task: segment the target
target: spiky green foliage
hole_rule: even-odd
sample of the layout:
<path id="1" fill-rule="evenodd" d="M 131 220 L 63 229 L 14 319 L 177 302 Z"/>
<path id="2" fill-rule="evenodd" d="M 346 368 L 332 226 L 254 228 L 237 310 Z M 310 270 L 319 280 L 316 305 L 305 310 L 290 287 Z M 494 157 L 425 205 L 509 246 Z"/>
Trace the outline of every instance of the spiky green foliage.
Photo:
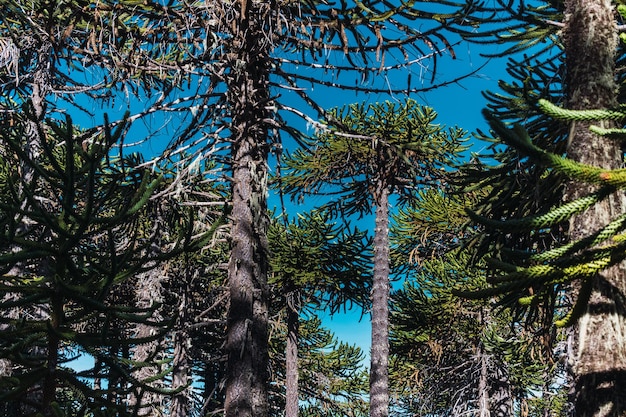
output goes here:
<path id="1" fill-rule="evenodd" d="M 371 288 L 371 243 L 367 233 L 338 222 L 332 219 L 328 211 L 315 211 L 310 213 L 298 214 L 296 219 L 285 224 L 278 217 L 273 221 L 268 232 L 272 254 L 270 261 L 271 269 L 269 282 L 287 297 L 288 292 L 294 291 L 299 295 L 298 300 L 284 300 L 283 304 L 296 303 L 301 313 L 306 310 L 313 311 L 318 308 L 328 309 L 332 313 L 352 308 L 354 304 L 365 309 L 369 304 L 369 292 Z"/>
<path id="2" fill-rule="evenodd" d="M 357 346 L 338 341 L 333 333 L 321 327 L 321 322 L 319 318 L 313 317 L 303 322 L 301 343 L 299 351 L 301 355 L 301 390 L 302 402 L 300 408 L 300 415 L 305 416 L 333 417 L 344 416 L 363 417 L 367 415 L 367 404 L 365 397 L 367 390 L 367 371 L 363 368 L 364 352 Z"/>
<path id="3" fill-rule="evenodd" d="M 544 391 L 544 379 L 557 382 L 563 370 L 543 357 L 547 338 L 516 326 L 510 326 L 511 317 L 503 312 L 493 311 L 491 300 L 465 300 L 454 295 L 454 288 L 461 282 L 467 288 L 480 288 L 485 286 L 485 272 L 481 264 L 473 264 L 467 251 L 463 250 L 462 243 L 475 232 L 464 227 L 468 219 L 466 211 L 488 194 L 488 189 L 469 194 L 427 189 L 420 192 L 420 198 L 393 218 L 392 237 L 394 261 L 403 263 L 402 269 L 408 278 L 404 286 L 393 295 L 391 340 L 393 353 L 392 370 L 397 410 L 398 415 L 431 414 L 451 415 L 465 412 L 478 414 L 488 412 L 498 415 L 524 415 L 514 404 L 521 402 L 536 404 L 538 410 L 553 397 L 552 393 L 539 395 Z"/>
<path id="4" fill-rule="evenodd" d="M 146 362 L 136 362 L 122 355 L 129 348 L 153 341 L 165 334 L 169 323 L 152 316 L 158 305 L 154 303 L 140 308 L 133 305 L 133 299 L 115 297 L 116 291 L 135 275 L 153 268 L 169 256 L 167 248 L 155 248 L 151 225 L 140 218 L 146 213 L 147 202 L 161 181 L 161 177 L 138 167 L 139 159 L 135 156 L 115 155 L 112 150 L 126 130 L 124 125 L 114 130 L 105 127 L 105 134 L 76 130 L 69 116 L 63 124 L 48 120 L 43 152 L 36 160 L 23 151 L 23 123 L 1 124 L 0 136 L 2 151 L 2 199 L 0 206 L 2 277 L 0 281 L 2 296 L 0 303 L 2 330 L 0 337 L 0 355 L 9 370 L 0 377 L 0 396 L 3 404 L 11 404 L 24 415 L 40 412 L 49 415 L 53 403 L 70 415 L 87 415 L 105 410 L 123 415 L 134 413 L 118 403 L 117 398 L 142 389 L 163 391 L 149 383 L 163 377 L 157 373 L 149 380 L 138 380 L 133 376 L 134 370 L 153 365 L 154 353 Z M 122 330 L 137 324 L 149 325 L 155 330 L 149 337 L 131 337 Z M 93 358 L 93 365 L 79 372 L 72 369 L 71 361 L 80 356 Z M 94 384 L 95 379 L 108 379 L 108 386 L 98 388 Z M 33 175 L 27 183 L 21 173 L 25 169 L 33 170 Z M 174 236 L 171 244 L 185 241 L 184 231 L 182 237 Z M 158 368 L 168 372 L 168 366 Z"/>
<path id="5" fill-rule="evenodd" d="M 431 108 L 419 105 L 415 100 L 409 99 L 401 103 L 387 102 L 367 105 L 355 104 L 330 112 L 323 128 L 308 143 L 306 148 L 297 150 L 284 160 L 285 164 L 281 177 L 277 179 L 285 191 L 299 198 L 309 194 L 338 195 L 342 198 L 334 199 L 326 206 L 345 215 L 371 213 L 377 180 L 383 180 L 391 192 L 405 198 L 417 192 L 420 186 L 437 183 L 445 176 L 445 168 L 451 165 L 464 149 L 463 143 L 465 132 L 459 128 L 446 128 L 435 123 L 437 113 Z"/>
<path id="6" fill-rule="evenodd" d="M 472 201 L 476 200 L 481 192 L 468 193 L 463 196 L 453 195 L 453 191 L 448 186 L 448 192 L 444 189 L 425 188 L 418 191 L 415 199 L 407 207 L 403 207 L 394 214 L 391 232 L 393 249 L 391 253 L 392 259 L 395 269 L 404 273 L 410 274 L 416 265 L 433 258 L 442 256 L 461 245 L 462 239 L 468 233 L 463 231 L 463 227 L 467 220 L 465 208 L 471 207 Z"/>
<path id="7" fill-rule="evenodd" d="M 469 272 L 456 251 L 440 257 L 421 260 L 413 279 L 407 281 L 401 290 L 393 294 L 391 343 L 393 356 L 391 363 L 391 379 L 393 383 L 395 404 L 408 415 L 415 412 L 419 415 L 438 414 L 454 409 L 459 413 L 477 408 L 480 359 L 478 351 L 480 343 L 482 322 L 477 307 L 452 296 L 450 290 L 455 280 L 465 280 Z M 456 409 L 456 404 L 463 409 Z M 455 275 L 448 274 L 453 270 Z"/>
<path id="8" fill-rule="evenodd" d="M 548 168 L 545 163 L 538 164 L 525 153 L 512 146 L 502 146 L 499 138 L 480 131 L 477 136 L 488 143 L 486 148 L 461 169 L 467 179 L 466 190 L 484 192 L 470 214 L 497 221 L 525 222 L 540 225 L 532 230 L 517 228 L 516 232 L 488 227 L 481 228 L 479 233 L 471 235 L 466 247 L 473 252 L 475 260 L 488 256 L 507 262 L 514 262 L 520 256 L 519 251 L 545 252 L 565 238 L 566 229 L 560 220 L 566 219 L 569 209 L 582 210 L 583 200 L 569 207 L 560 207 L 565 177 L 562 171 Z M 521 124 L 532 134 L 532 145 L 552 155 L 561 155 L 565 152 L 567 128 L 562 122 L 545 116 L 538 103 L 540 98 L 556 104 L 562 100 L 563 56 L 558 39 L 558 25 L 552 24 L 561 20 L 562 6 L 554 1 L 522 6 L 519 13 L 511 13 L 510 3 L 496 1 L 484 16 L 501 16 L 501 20 L 495 19 L 494 25 L 502 25 L 477 34 L 478 41 L 487 43 L 506 42 L 512 44 L 502 55 L 545 41 L 545 46 L 532 48 L 527 55 L 510 57 L 507 69 L 511 81 L 500 81 L 501 92 L 486 92 L 490 117 L 510 126 Z M 513 307 L 515 320 L 525 320 L 529 323 L 549 312 L 540 311 L 535 304 L 521 306 L 509 297 L 502 301 Z M 557 293 L 542 293 L 546 305 L 551 305 Z M 518 298 L 531 295 L 517 286 Z M 548 215 L 547 207 L 560 208 Z M 589 197 L 589 205 L 594 197 Z"/>
<path id="9" fill-rule="evenodd" d="M 489 279 L 493 286 L 473 295 L 519 294 L 515 297 L 523 305 L 530 305 L 553 291 L 560 285 L 577 280 L 581 281 L 581 289 L 576 303 L 568 313 L 554 321 L 559 327 L 573 323 L 584 310 L 591 290 L 591 278 L 601 271 L 619 263 L 626 257 L 624 249 L 624 232 L 625 222 L 623 214 L 592 235 L 579 240 L 560 244 L 556 241 L 551 248 L 544 250 L 517 251 L 514 258 L 506 261 L 492 259 L 488 261 L 497 273 Z M 623 169 L 609 170 L 580 164 L 562 156 L 545 151 L 532 143 L 526 130 L 517 125 L 510 129 L 494 118 L 486 114 L 495 133 L 506 143 L 528 157 L 535 163 L 570 180 L 603 186 L 598 191 L 570 202 L 558 204 L 541 214 L 518 219 L 495 221 L 471 214 L 473 219 L 484 226 L 505 232 L 542 234 L 542 230 L 556 228 L 575 215 L 585 211 L 598 202 L 608 198 L 615 192 L 625 187 Z M 567 120 L 594 120 L 598 117 L 610 117 L 611 111 L 564 111 L 542 101 L 541 106 L 548 111 L 549 115 Z M 536 289 L 532 295 L 521 295 L 526 288 Z"/>
<path id="10" fill-rule="evenodd" d="M 145 94 L 154 88 L 166 93 L 187 74 L 167 66 L 180 56 L 180 51 L 172 47 L 175 40 L 171 22 L 160 17 L 165 6 L 154 2 L 145 2 L 133 0 L 92 2 L 84 0 L 37 0 L 33 2 L 25 2 L 21 0 L 3 0 L 0 15 L 0 38 L 3 46 L 14 48 L 14 58 L 4 70 L 5 94 L 21 98 L 29 94 L 33 83 L 44 82 L 49 83 L 71 103 L 76 104 L 74 110 L 90 112 L 76 96 L 89 96 L 96 99 L 115 100 L 115 92 L 123 90 L 138 94 L 142 86 Z M 51 64 L 46 79 L 33 79 L 32 70 Z"/>
<path id="11" fill-rule="evenodd" d="M 408 276 L 402 288 L 393 294 L 391 321 L 391 375 L 395 408 L 397 415 L 444 415 L 478 410 L 480 406 L 479 390 L 482 360 L 480 351 L 484 309 L 481 302 L 466 302 L 453 296 L 451 290 L 457 281 L 476 284 L 483 280 L 480 269 L 469 266 L 466 256 L 459 252 L 466 217 L 464 208 L 472 203 L 472 196 L 456 196 L 434 188 L 422 189 L 411 205 L 394 215 L 391 231 L 392 255 L 397 268 Z"/>
<path id="12" fill-rule="evenodd" d="M 370 241 L 365 233 L 344 224 L 338 224 L 332 219 L 327 211 L 314 211 L 306 214 L 298 214 L 295 220 L 288 222 L 276 217 L 268 230 L 268 236 L 272 253 L 270 260 L 271 269 L 269 282 L 275 286 L 278 308 L 283 311 L 286 318 L 286 350 L 285 354 L 286 370 L 285 381 L 286 413 L 291 415 L 296 413 L 300 401 L 298 375 L 305 370 L 299 365 L 298 350 L 302 317 L 311 314 L 317 309 L 324 309 L 333 314 L 342 309 L 352 309 L 356 303 L 361 309 L 369 305 L 369 293 L 371 288 Z M 302 400 L 311 401 L 306 395 Z"/>

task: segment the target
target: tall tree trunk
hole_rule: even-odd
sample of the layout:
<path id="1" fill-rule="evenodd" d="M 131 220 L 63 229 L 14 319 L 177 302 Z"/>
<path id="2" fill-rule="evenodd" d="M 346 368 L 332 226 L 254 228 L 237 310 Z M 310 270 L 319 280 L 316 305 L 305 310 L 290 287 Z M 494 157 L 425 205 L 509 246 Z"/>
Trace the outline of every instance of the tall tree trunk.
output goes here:
<path id="1" fill-rule="evenodd" d="M 478 388 L 478 410 L 477 417 L 490 417 L 490 409 L 489 386 L 488 382 L 489 380 L 489 359 L 487 354 L 485 351 L 484 346 L 481 341 L 478 346 L 477 353 L 480 365 L 480 370 Z"/>
<path id="2" fill-rule="evenodd" d="M 625 298 L 626 292 L 625 267 L 623 263 L 602 272 L 593 278 L 593 288 L 586 312 L 579 321 L 575 355 L 572 359 L 575 377 L 575 413 L 576 417 L 626 416 L 626 343 Z M 616 106 L 615 55 L 617 43 L 615 13 L 611 0 L 567 0 L 563 38 L 566 57 L 566 83 L 568 107 L 574 109 L 610 108 Z M 576 161 L 604 168 L 618 168 L 622 164 L 623 156 L 620 144 L 592 133 L 587 122 L 572 122 L 567 150 L 569 158 Z M 625 211 L 625 205 L 622 191 L 611 199 L 595 205 L 591 210 L 574 218 L 570 223 L 570 239 L 576 240 L 591 234 Z M 593 188 L 584 184 L 575 183 L 568 186 L 565 198 L 570 201 L 590 192 Z M 602 122 L 603 127 L 614 127 L 608 122 Z"/>
<path id="3" fill-rule="evenodd" d="M 370 379 L 370 417 L 387 417 L 389 410 L 389 385 L 388 376 L 389 344 L 388 340 L 389 330 L 389 309 L 388 305 L 389 293 L 389 276 L 390 272 L 389 257 L 389 241 L 388 230 L 389 216 L 388 209 L 389 189 L 381 179 L 378 185 L 376 197 L 374 248 L 374 268 L 372 294 L 372 337 Z"/>
<path id="4" fill-rule="evenodd" d="M 269 362 L 268 347 L 268 290 L 267 286 L 268 252 L 267 231 L 269 220 L 267 209 L 267 196 L 268 132 L 265 119 L 270 118 L 267 108 L 271 103 L 268 84 L 269 76 L 269 49 L 271 45 L 263 33 L 263 20 L 271 7 L 270 3 L 247 0 L 239 0 L 230 56 L 227 97 L 232 115 L 231 127 L 232 203 L 231 255 L 228 270 L 228 281 L 230 296 L 226 349 L 228 354 L 225 411 L 225 417 L 267 417 L 269 408 L 267 387 Z"/>
<path id="5" fill-rule="evenodd" d="M 286 396 L 285 417 L 297 417 L 299 412 L 298 401 L 298 350 L 299 328 L 299 295 L 297 291 L 289 291 L 287 299 L 287 331 L 286 354 Z"/>
<path id="6" fill-rule="evenodd" d="M 155 303 L 162 303 L 163 299 L 163 292 L 162 281 L 164 278 L 160 269 L 156 269 L 140 274 L 133 288 L 136 306 L 140 308 L 149 308 Z M 130 408 L 137 410 L 137 416 L 151 416 L 156 415 L 155 410 L 159 409 L 160 405 L 164 402 L 163 396 L 157 393 L 141 390 L 130 395 L 128 402 Z M 136 345 L 130 348 L 130 353 L 133 360 L 139 363 L 149 361 L 151 357 L 159 348 L 160 340 L 155 340 L 151 342 Z M 162 370 L 154 366 L 145 366 L 135 370 L 132 374 L 133 378 L 139 381 L 144 381 L 160 373 Z M 152 336 L 158 329 L 151 325 L 142 323 L 135 323 L 133 332 L 137 338 L 143 338 Z M 163 385 L 163 381 L 151 381 L 152 385 L 159 384 Z M 154 317 L 160 319 L 162 317 Z"/>

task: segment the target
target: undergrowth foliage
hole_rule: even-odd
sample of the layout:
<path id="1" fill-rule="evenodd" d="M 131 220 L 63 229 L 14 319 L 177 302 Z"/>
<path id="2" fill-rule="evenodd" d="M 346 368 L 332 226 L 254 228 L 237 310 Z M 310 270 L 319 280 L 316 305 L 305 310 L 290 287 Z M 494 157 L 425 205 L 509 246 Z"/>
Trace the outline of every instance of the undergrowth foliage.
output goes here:
<path id="1" fill-rule="evenodd" d="M 0 401 L 4 415 L 89 416 L 134 414 L 119 400 L 131 394 L 141 398 L 141 391 L 168 391 L 151 384 L 163 375 L 152 375 L 149 380 L 138 380 L 133 376 L 138 369 L 153 366 L 159 352 L 151 352 L 146 362 L 136 362 L 128 357 L 129 349 L 162 338 L 171 323 L 154 315 L 159 303 L 137 307 L 132 296 L 119 296 L 126 282 L 134 276 L 155 267 L 169 255 L 155 247 L 151 224 L 145 218 L 148 201 L 162 181 L 162 176 L 139 167 L 140 159 L 136 156 L 119 154 L 115 146 L 126 129 L 124 123 L 113 130 L 107 127 L 102 134 L 77 129 L 69 117 L 64 122 L 46 121 L 40 154 L 30 157 L 24 150 L 24 125 L 20 119 L 2 120 L 0 127 L 0 261 L 2 273 L 0 280 L 0 359 L 4 370 L 0 378 Z M 128 330 L 139 324 L 150 326 L 154 331 L 147 337 L 132 337 Z M 82 357 L 80 367 L 72 361 Z M 168 366 L 156 366 L 168 373 Z M 185 245 L 183 240 L 173 254 Z"/>

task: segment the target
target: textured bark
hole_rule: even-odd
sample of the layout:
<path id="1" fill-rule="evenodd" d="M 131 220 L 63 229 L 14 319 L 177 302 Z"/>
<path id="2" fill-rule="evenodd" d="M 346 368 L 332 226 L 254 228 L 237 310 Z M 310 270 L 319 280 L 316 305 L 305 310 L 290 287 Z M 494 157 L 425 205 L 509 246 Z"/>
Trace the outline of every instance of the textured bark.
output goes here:
<path id="1" fill-rule="evenodd" d="M 514 415 L 513 399 L 511 383 L 509 377 L 507 368 L 498 367 L 495 363 L 491 363 L 489 387 L 490 413 L 490 417 L 508 417 Z"/>
<path id="2" fill-rule="evenodd" d="M 489 359 L 484 349 L 484 347 L 481 343 L 478 347 L 477 356 L 480 363 L 480 370 L 478 388 L 478 410 L 477 417 L 490 417 L 490 413 L 489 408 L 490 402 L 488 388 L 488 375 L 489 377 L 488 366 Z"/>
<path id="3" fill-rule="evenodd" d="M 286 354 L 286 372 L 285 376 L 286 382 L 286 396 L 285 417 L 297 417 L 299 409 L 298 406 L 298 349 L 299 327 L 299 314 L 295 298 L 296 296 L 293 291 L 291 297 L 288 297 L 287 318 L 287 331 Z"/>
<path id="4" fill-rule="evenodd" d="M 134 293 L 136 306 L 140 308 L 150 308 L 155 302 L 162 303 L 163 299 L 162 272 L 156 268 L 140 275 L 134 286 Z M 157 393 L 141 390 L 139 396 L 131 394 L 128 401 L 130 408 L 137 410 L 137 416 L 150 416 L 157 415 L 157 411 L 164 401 L 163 396 Z M 162 341 L 156 340 L 149 343 L 139 344 L 131 347 L 130 352 L 133 361 L 142 362 L 150 361 L 153 353 L 159 349 L 159 345 Z M 153 366 L 145 366 L 135 370 L 132 374 L 133 378 L 139 381 L 144 381 L 152 377 L 162 371 L 162 370 Z M 149 324 L 138 323 L 134 325 L 133 334 L 138 338 L 143 338 L 152 336 L 159 330 Z M 151 385 L 163 385 L 162 381 L 153 381 Z M 155 315 L 153 318 L 161 320 L 162 317 Z"/>
<path id="5" fill-rule="evenodd" d="M 170 417 L 188 417 L 191 405 L 190 398 L 190 390 L 187 386 L 190 378 L 190 362 L 189 357 L 190 337 L 188 329 L 188 325 L 190 318 L 187 314 L 188 308 L 188 287 L 185 287 L 179 296 L 178 315 L 174 337 L 174 353 L 172 367 L 172 389 L 186 388 L 174 395 L 171 402 Z"/>
<path id="6" fill-rule="evenodd" d="M 232 112 L 231 141 L 232 174 L 231 253 L 228 270 L 228 281 L 230 296 L 226 349 L 228 354 L 225 411 L 225 417 L 267 417 L 269 408 L 267 387 L 269 362 L 268 349 L 268 296 L 267 281 L 268 259 L 267 226 L 269 222 L 267 210 L 267 195 L 268 132 L 264 120 L 269 117 L 267 108 L 270 104 L 268 85 L 268 51 L 271 46 L 263 34 L 263 16 L 271 5 L 267 3 L 241 0 L 238 4 L 238 16 L 234 23 L 235 27 L 229 66 L 227 98 Z"/>
<path id="7" fill-rule="evenodd" d="M 579 417 L 626 416 L 626 345 L 624 337 L 626 329 L 624 297 L 626 293 L 625 267 L 623 263 L 602 272 L 593 279 L 593 289 L 586 312 L 579 321 L 578 333 L 574 341 L 576 347 L 572 363 L 575 376 L 575 415 Z M 617 42 L 614 11 L 611 0 L 567 0 L 566 5 L 566 16 L 563 37 L 566 59 L 566 82 L 568 107 L 574 109 L 587 109 L 608 108 L 616 106 L 615 53 Z M 575 122 L 571 127 L 567 151 L 569 157 L 579 162 L 605 168 L 618 168 L 622 163 L 622 149 L 618 142 L 599 137 L 589 130 L 589 123 Z M 574 218 L 570 224 L 570 238 L 575 241 L 594 232 L 625 211 L 623 192 L 608 200 L 598 204 L 585 213 Z M 589 193 L 593 188 L 584 184 L 577 183 L 567 186 L 566 200 L 572 200 Z M 608 127 L 613 127 L 610 122 L 596 123 Z"/>
<path id="8" fill-rule="evenodd" d="M 389 329 L 389 310 L 388 306 L 389 292 L 389 279 L 390 267 L 389 263 L 388 208 L 389 190 L 385 183 L 381 180 L 378 185 L 377 193 L 375 193 L 377 203 L 375 217 L 374 254 L 374 268 L 372 294 L 372 337 L 370 379 L 370 417 L 387 417 L 389 412 L 389 379 L 388 375 L 389 345 L 388 339 Z"/>

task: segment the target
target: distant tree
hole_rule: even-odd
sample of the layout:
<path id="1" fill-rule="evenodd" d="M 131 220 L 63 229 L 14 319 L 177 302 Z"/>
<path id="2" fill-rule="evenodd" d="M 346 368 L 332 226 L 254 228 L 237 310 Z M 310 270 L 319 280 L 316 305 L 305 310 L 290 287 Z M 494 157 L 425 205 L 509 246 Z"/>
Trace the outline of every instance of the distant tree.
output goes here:
<path id="1" fill-rule="evenodd" d="M 322 327 L 320 319 L 314 316 L 303 321 L 301 328 L 300 349 L 302 353 L 300 361 L 301 377 L 300 392 L 303 399 L 300 410 L 300 415 L 306 417 L 364 417 L 368 415 L 368 405 L 366 400 L 367 390 L 367 371 L 363 368 L 364 354 L 358 346 L 338 341 L 333 333 Z"/>
<path id="2" fill-rule="evenodd" d="M 372 343 L 370 385 L 370 412 L 372 416 L 387 416 L 389 403 L 388 384 L 388 301 L 390 272 L 388 230 L 390 195 L 395 194 L 406 197 L 416 192 L 421 184 L 433 184 L 443 179 L 444 168 L 453 163 L 463 149 L 463 131 L 459 129 L 447 130 L 433 123 L 437 115 L 432 109 L 420 106 L 412 99 L 399 104 L 389 102 L 367 106 L 355 105 L 329 113 L 327 129 L 321 131 L 312 139 L 307 150 L 298 150 L 283 160 L 285 165 L 281 179 L 285 191 L 296 196 L 325 193 L 340 196 L 326 205 L 344 216 L 369 213 L 374 206 L 375 222 L 372 300 Z"/>
<path id="3" fill-rule="evenodd" d="M 365 309 L 369 303 L 369 291 L 371 287 L 371 271 L 368 240 L 364 232 L 334 223 L 328 212 L 321 211 L 298 215 L 293 221 L 283 223 L 280 218 L 275 218 L 268 231 L 271 252 L 269 281 L 280 294 L 278 303 L 285 309 L 287 331 L 286 336 L 286 373 L 285 378 L 286 400 L 285 417 L 297 417 L 300 402 L 298 381 L 299 369 L 298 352 L 301 316 L 312 314 L 312 309 L 319 308 L 327 310 L 333 313 L 356 304 Z"/>

